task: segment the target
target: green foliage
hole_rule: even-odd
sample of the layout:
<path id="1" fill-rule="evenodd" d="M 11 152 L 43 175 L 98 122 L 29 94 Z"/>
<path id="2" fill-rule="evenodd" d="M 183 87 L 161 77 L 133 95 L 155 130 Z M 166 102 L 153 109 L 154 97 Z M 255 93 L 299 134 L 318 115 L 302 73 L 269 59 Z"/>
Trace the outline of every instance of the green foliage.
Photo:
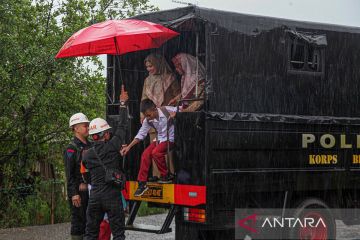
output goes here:
<path id="1" fill-rule="evenodd" d="M 5 228 L 9 227 L 18 226 L 24 226 L 29 224 L 30 220 L 28 212 L 24 209 L 23 203 L 18 200 L 18 199 L 14 197 L 12 198 L 7 199 L 9 203 L 4 211 L 1 215 L 3 216 L 0 221 L 0 225 Z"/>
<path id="2" fill-rule="evenodd" d="M 97 57 L 54 59 L 55 55 L 70 36 L 77 31 L 94 23 L 110 18 L 121 18 L 156 9 L 148 4 L 148 0 L 69 0 L 65 1 L 55 0 L 16 0 L 12 1 L 0 1 L 0 101 L 0 172 L 0 189 L 7 189 L 16 188 L 33 169 L 36 162 L 40 161 L 49 163 L 54 166 L 56 176 L 63 178 L 62 150 L 71 136 L 68 126 L 69 117 L 76 112 L 83 112 L 90 118 L 104 116 L 105 110 L 105 80 L 101 73 L 103 67 Z M 33 221 L 26 216 L 25 210 L 16 207 L 17 203 L 29 210 L 36 207 L 41 211 L 45 211 L 45 205 L 35 199 L 27 198 L 25 202 L 14 197 L 1 199 L 0 215 L 5 212 L 9 214 L 15 211 L 13 224 L 25 225 Z M 44 214 L 44 219 L 48 220 L 48 216 Z"/>
<path id="3" fill-rule="evenodd" d="M 166 212 L 168 210 L 163 208 L 149 207 L 147 202 L 143 202 L 140 206 L 139 210 L 138 211 L 138 216 L 145 216 L 157 214 L 161 214 Z"/>
<path id="4" fill-rule="evenodd" d="M 55 223 L 58 223 L 69 222 L 71 218 L 69 203 L 64 197 L 57 197 L 55 212 Z"/>
<path id="5" fill-rule="evenodd" d="M 2 191 L 0 194 L 1 199 L 0 204 L 5 207 L 0 212 L 0 224 L 1 228 L 34 225 L 38 225 L 49 224 L 51 221 L 51 204 L 54 204 L 54 223 L 69 221 L 70 219 L 69 203 L 64 196 L 64 185 L 62 182 L 42 181 L 40 183 L 9 189 L 9 191 Z M 54 201 L 51 200 L 52 196 L 54 197 Z"/>

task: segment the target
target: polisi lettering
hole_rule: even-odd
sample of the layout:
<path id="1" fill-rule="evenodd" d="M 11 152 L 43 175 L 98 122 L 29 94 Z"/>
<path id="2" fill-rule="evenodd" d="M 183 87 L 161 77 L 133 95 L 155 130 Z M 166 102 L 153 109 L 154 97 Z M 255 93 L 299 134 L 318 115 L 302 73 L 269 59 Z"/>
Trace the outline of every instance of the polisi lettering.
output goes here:
<path id="1" fill-rule="evenodd" d="M 358 148 L 359 150 L 360 146 L 360 135 L 356 135 L 356 142 L 352 142 L 353 138 L 344 134 L 337 135 L 327 134 L 323 134 L 319 136 L 317 136 L 313 134 L 306 133 L 302 134 L 302 148 L 308 148 L 312 145 L 314 144 L 318 144 L 323 148 L 327 149 L 331 149 L 335 147 L 338 147 L 342 149 L 350 149 L 354 147 Z"/>

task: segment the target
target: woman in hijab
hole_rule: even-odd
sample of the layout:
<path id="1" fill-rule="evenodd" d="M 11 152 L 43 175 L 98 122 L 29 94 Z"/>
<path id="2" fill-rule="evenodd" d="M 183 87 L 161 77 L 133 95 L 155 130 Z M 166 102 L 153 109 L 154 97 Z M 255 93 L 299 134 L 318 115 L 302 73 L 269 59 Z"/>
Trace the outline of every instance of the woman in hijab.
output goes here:
<path id="1" fill-rule="evenodd" d="M 145 79 L 142 94 L 141 101 L 145 99 L 149 99 L 153 101 L 157 107 L 168 105 L 169 102 L 180 93 L 180 87 L 173 72 L 163 56 L 156 54 L 151 54 L 146 57 L 144 61 L 147 71 L 149 72 L 149 76 Z"/>
<path id="2" fill-rule="evenodd" d="M 173 104 L 182 99 L 200 98 L 204 98 L 205 82 L 205 68 L 200 61 L 199 61 L 193 56 L 189 54 L 183 53 L 178 53 L 175 57 L 171 58 L 176 70 L 181 76 L 181 93 L 170 101 L 169 104 Z M 189 102 L 184 102 L 182 105 L 182 112 L 191 112 L 199 110 L 203 106 L 203 101 L 193 101 Z"/>

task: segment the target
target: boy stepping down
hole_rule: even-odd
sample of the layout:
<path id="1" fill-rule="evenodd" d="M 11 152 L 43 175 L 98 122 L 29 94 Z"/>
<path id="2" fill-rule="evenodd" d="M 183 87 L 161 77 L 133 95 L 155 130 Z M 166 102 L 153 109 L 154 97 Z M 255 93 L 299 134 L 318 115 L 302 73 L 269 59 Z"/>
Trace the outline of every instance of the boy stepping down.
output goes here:
<path id="1" fill-rule="evenodd" d="M 132 142 L 126 147 L 122 149 L 121 154 L 126 155 L 133 146 L 137 144 L 145 138 L 151 128 L 155 128 L 157 133 L 157 142 L 152 142 L 144 151 L 141 157 L 141 162 L 137 180 L 138 180 L 138 187 L 134 195 L 135 197 L 142 196 L 148 189 L 146 183 L 148 176 L 149 169 L 153 159 L 161 175 L 159 182 L 162 183 L 168 183 L 168 171 L 165 158 L 169 150 L 171 150 L 174 146 L 174 126 L 170 121 L 176 116 L 176 107 L 167 106 L 159 108 L 158 109 L 150 99 L 146 99 L 141 102 L 140 109 L 143 114 L 144 114 L 145 118 L 140 129 Z"/>

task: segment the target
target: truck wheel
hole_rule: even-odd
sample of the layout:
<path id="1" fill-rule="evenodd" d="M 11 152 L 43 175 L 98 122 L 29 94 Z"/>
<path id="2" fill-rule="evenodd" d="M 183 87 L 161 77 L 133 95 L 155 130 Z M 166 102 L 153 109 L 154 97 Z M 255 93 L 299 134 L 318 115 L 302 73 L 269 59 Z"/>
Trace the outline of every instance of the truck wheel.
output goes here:
<path id="1" fill-rule="evenodd" d="M 336 223 L 334 218 L 330 210 L 326 204 L 321 201 L 317 199 L 308 199 L 301 203 L 296 209 L 293 217 L 302 219 L 308 218 L 314 219 L 315 223 L 316 227 L 307 225 L 303 227 L 297 225 L 297 226 L 289 230 L 290 239 L 311 240 L 319 240 L 336 239 Z"/>

